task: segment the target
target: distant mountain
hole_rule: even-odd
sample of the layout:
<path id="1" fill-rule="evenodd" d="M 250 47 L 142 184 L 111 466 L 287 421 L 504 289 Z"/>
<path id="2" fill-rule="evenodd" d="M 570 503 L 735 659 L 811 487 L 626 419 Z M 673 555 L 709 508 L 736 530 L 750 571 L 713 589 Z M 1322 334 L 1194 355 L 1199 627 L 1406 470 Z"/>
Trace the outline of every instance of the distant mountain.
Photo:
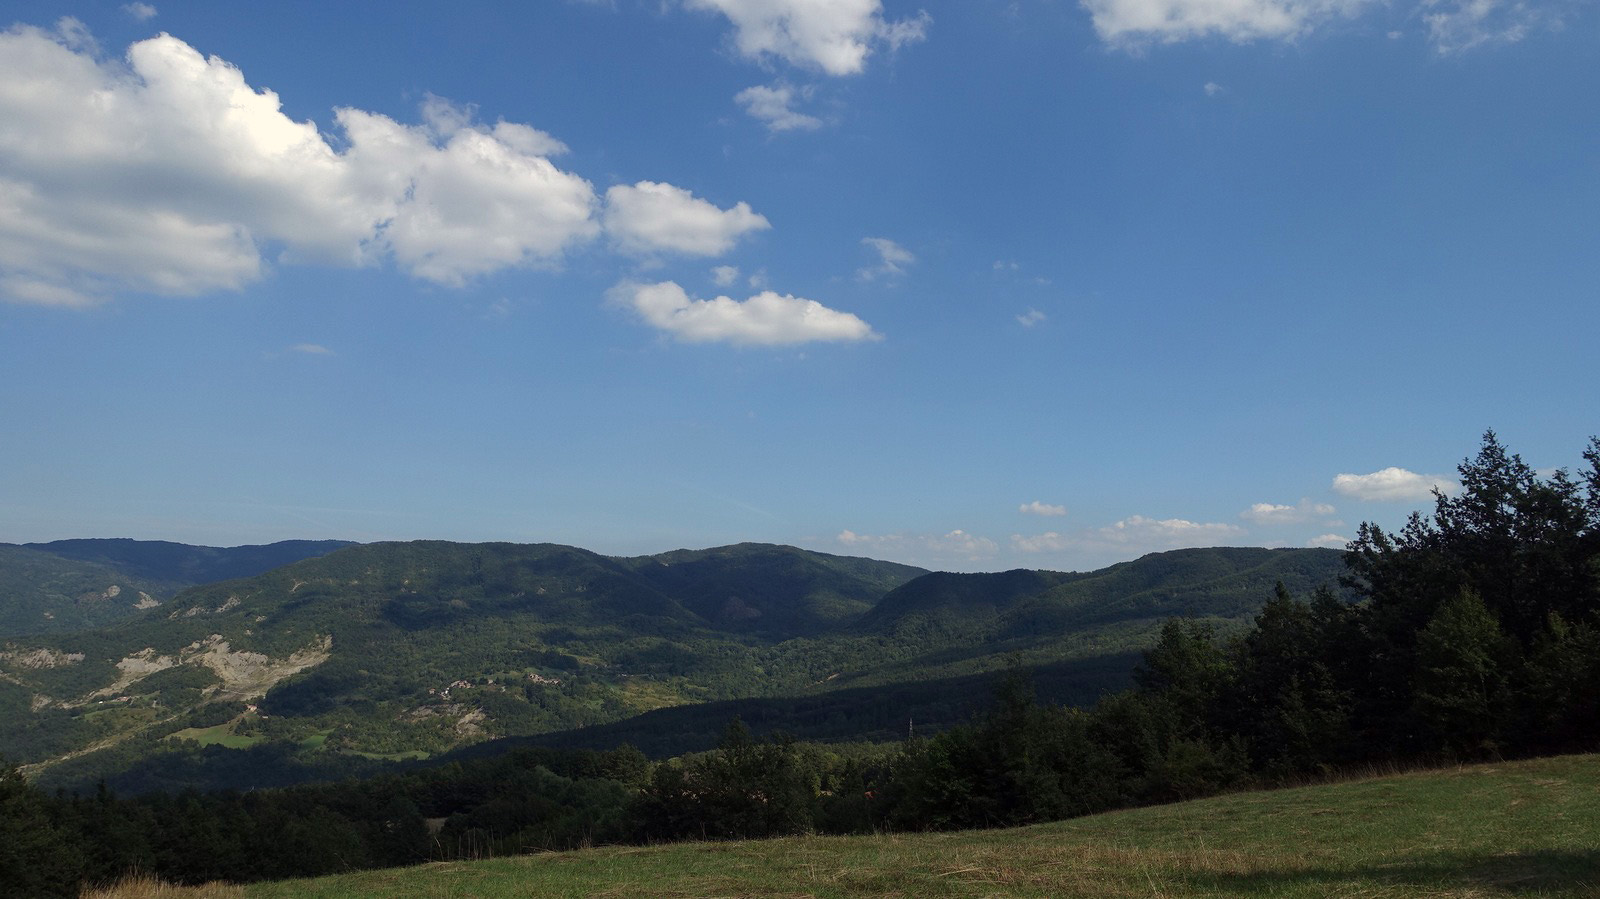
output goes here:
<path id="1" fill-rule="evenodd" d="M 0 639 L 11 636 L 80 630 L 105 625 L 136 613 L 142 607 L 153 607 L 189 584 L 135 576 L 104 564 L 74 560 L 20 546 L 0 544 Z"/>
<path id="2" fill-rule="evenodd" d="M 181 773 L 187 751 L 169 735 L 206 744 L 271 751 L 301 767 L 314 758 L 411 759 L 494 738 L 525 737 L 614 724 L 654 710 L 713 702 L 745 703 L 667 714 L 610 729 L 616 734 L 705 725 L 734 709 L 842 739 L 896 733 L 898 707 L 935 718 L 961 707 L 986 673 L 1014 663 L 1058 672 L 1062 695 L 1090 695 L 1119 682 L 1166 615 L 1206 616 L 1225 628 L 1244 625 L 1282 579 L 1296 593 L 1337 581 L 1340 553 L 1327 550 L 1212 549 L 1157 554 L 1091 573 L 1021 571 L 967 575 L 928 572 L 902 565 L 757 543 L 622 559 L 555 544 L 462 544 L 421 541 L 352 546 L 253 576 L 196 587 L 109 628 L 7 641 L 0 649 L 0 713 L 20 725 L 0 731 L 0 756 L 53 765 L 44 772 L 57 783 L 83 783 L 145 761 Z"/>
<path id="3" fill-rule="evenodd" d="M 194 585 L 254 576 L 284 565 L 323 555 L 354 544 L 350 541 L 332 540 L 288 540 L 269 544 L 228 547 L 197 546 L 163 541 L 145 541 L 123 538 L 108 539 L 72 539 L 22 545 L 27 548 L 70 559 L 106 565 L 134 576 L 153 580 Z"/>
<path id="4" fill-rule="evenodd" d="M 746 543 L 704 550 L 682 550 L 626 560 L 633 570 L 657 589 L 672 596 L 699 617 L 719 629 L 756 634 L 778 639 L 817 633 L 851 621 L 868 612 L 885 593 L 929 572 L 916 567 L 867 559 L 836 556 L 784 546 Z"/>
<path id="5" fill-rule="evenodd" d="M 266 545 L 223 548 L 127 539 L 76 539 L 17 545 L 0 543 L 0 637 L 79 630 L 108 624 L 164 602 L 185 588 L 215 581 L 253 576 L 280 566 L 327 553 L 352 544 L 346 541 L 287 541 Z"/>

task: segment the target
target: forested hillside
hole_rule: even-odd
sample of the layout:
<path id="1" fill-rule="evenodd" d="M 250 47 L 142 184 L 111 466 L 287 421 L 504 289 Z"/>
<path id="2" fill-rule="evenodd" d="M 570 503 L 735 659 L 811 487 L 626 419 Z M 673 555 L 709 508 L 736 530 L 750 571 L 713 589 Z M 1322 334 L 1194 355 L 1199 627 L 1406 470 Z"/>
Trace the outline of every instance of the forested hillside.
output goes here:
<path id="1" fill-rule="evenodd" d="M 355 546 L 244 579 L 197 587 L 114 628 L 9 643 L 0 661 L 0 705 L 25 723 L 0 737 L 0 754 L 28 763 L 40 782 L 71 786 L 104 777 L 134 789 L 179 785 L 174 778 L 215 771 L 213 785 L 260 786 L 382 762 L 426 757 L 484 740 L 585 730 L 660 709 L 733 701 L 766 703 L 671 713 L 677 739 L 663 742 L 657 721 L 613 730 L 619 740 L 653 730 L 652 748 L 669 753 L 713 744 L 728 711 L 748 711 L 762 725 L 829 739 L 892 738 L 920 715 L 929 730 L 950 725 L 972 706 L 973 677 L 1009 664 L 1054 666 L 1062 698 L 1081 703 L 1125 684 L 1133 652 L 1152 643 L 1163 614 L 1200 615 L 1222 627 L 1243 626 L 1276 581 L 1335 583 L 1339 554 L 1324 550 L 1216 549 L 1157 554 L 1098 573 L 1013 572 L 987 575 L 930 574 L 907 566 L 756 544 L 617 559 L 562 545 L 414 543 Z M 845 690 L 827 701 L 805 697 Z"/>
<path id="2" fill-rule="evenodd" d="M 19 545 L 0 544 L 0 638 L 33 634 L 74 631 L 113 623 L 166 601 L 185 588 L 221 580 L 253 576 L 275 568 L 351 545 L 350 541 L 285 541 L 266 545 L 223 548 L 127 539 L 77 539 Z"/>

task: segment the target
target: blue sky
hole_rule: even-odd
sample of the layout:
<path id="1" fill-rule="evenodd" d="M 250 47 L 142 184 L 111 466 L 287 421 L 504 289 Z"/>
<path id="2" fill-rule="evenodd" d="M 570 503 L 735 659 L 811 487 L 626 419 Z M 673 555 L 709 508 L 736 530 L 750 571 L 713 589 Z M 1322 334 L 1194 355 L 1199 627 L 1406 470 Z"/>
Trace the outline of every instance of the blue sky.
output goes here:
<path id="1" fill-rule="evenodd" d="M 624 555 L 757 539 L 959 570 L 1086 568 L 1182 545 L 1341 545 L 1363 519 L 1397 526 L 1491 429 L 1535 467 L 1574 466 L 1599 420 L 1593 344 L 1600 279 L 1600 15 L 1588 2 L 1304 0 L 930 0 L 700 0 L 422 4 L 45 3 L 0 6 L 0 436 L 0 541 L 115 535 L 221 545 L 304 538 L 556 541 Z"/>

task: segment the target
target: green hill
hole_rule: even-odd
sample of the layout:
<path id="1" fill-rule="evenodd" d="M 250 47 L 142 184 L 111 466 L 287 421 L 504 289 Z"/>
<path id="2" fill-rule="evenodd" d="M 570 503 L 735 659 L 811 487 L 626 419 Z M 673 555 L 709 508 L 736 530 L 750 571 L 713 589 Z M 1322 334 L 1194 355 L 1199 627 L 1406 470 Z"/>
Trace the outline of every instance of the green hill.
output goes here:
<path id="1" fill-rule="evenodd" d="M 280 566 L 328 553 L 353 544 L 347 540 L 287 540 L 270 544 L 227 547 L 200 546 L 161 541 L 144 541 L 125 538 L 107 539 L 72 539 L 23 545 L 27 548 L 70 559 L 104 564 L 138 577 L 189 585 L 253 576 Z"/>
<path id="2" fill-rule="evenodd" d="M 598 728 L 651 712 L 706 703 L 736 703 L 668 713 L 595 733 L 661 744 L 662 752 L 707 743 L 734 712 L 821 739 L 897 737 L 907 717 L 935 727 L 962 717 L 983 673 L 1017 663 L 1060 672 L 1058 698 L 1082 703 L 1124 683 L 1135 652 L 1150 644 L 1163 615 L 1186 614 L 1242 627 L 1281 578 L 1294 590 L 1336 581 L 1341 556 L 1329 550 L 1216 549 L 1157 554 L 1087 575 L 1023 571 L 984 575 L 930 574 L 908 566 L 756 544 L 621 559 L 560 545 L 468 544 L 421 541 L 353 546 L 247 578 L 198 586 L 107 629 L 9 640 L 0 656 L 0 712 L 21 723 L 0 733 L 0 755 L 29 763 L 42 784 L 74 787 L 138 768 L 152 781 L 178 787 L 195 765 L 196 743 L 249 754 L 236 765 L 211 766 L 245 780 L 199 781 L 205 785 L 246 787 L 302 777 L 324 763 L 341 772 L 354 760 L 417 758 L 484 741 Z"/>
<path id="3" fill-rule="evenodd" d="M 1284 899 L 1520 896 L 1579 899 L 1600 894 L 1600 756 L 1583 755 L 1413 773 L 1275 791 L 1243 793 L 1177 804 L 1122 811 L 1012 830 L 849 837 L 804 837 L 761 841 L 606 848 L 358 873 L 324 878 L 172 891 L 172 898 L 378 897 L 683 896 L 934 897 L 1001 896 L 1048 897 L 1278 897 Z M 94 899 L 132 899 L 138 892 L 99 893 Z"/>
<path id="4" fill-rule="evenodd" d="M 0 639 L 13 636 L 80 630 L 109 624 L 164 601 L 189 584 L 135 576 L 105 564 L 75 560 L 21 546 L 0 544 Z"/>
<path id="5" fill-rule="evenodd" d="M 627 560 L 635 572 L 659 590 L 673 596 L 702 619 L 720 629 L 760 635 L 770 640 L 809 635 L 851 622 L 871 610 L 886 593 L 928 572 L 920 568 L 867 559 L 833 556 L 790 547 L 747 543 L 699 551 L 682 550 Z"/>
<path id="6" fill-rule="evenodd" d="M 253 576 L 275 568 L 351 545 L 348 541 L 285 541 L 268 545 L 222 548 L 126 539 L 80 539 L 18 545 L 0 544 L 0 638 L 33 634 L 67 632 L 108 625 L 164 602 L 185 588 L 220 580 Z"/>

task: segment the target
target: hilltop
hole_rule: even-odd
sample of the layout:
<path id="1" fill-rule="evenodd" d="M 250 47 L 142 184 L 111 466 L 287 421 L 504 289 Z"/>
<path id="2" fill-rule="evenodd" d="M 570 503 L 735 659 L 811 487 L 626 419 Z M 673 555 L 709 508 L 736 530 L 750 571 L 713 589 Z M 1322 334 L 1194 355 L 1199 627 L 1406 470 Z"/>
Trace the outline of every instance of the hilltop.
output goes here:
<path id="1" fill-rule="evenodd" d="M 77 539 L 17 545 L 0 543 L 0 638 L 32 634 L 66 632 L 107 625 L 160 605 L 186 588 L 215 581 L 254 576 L 278 567 L 352 545 L 349 541 L 325 540 L 319 541 L 297 540 L 225 548 L 117 538 L 113 539 Z"/>

